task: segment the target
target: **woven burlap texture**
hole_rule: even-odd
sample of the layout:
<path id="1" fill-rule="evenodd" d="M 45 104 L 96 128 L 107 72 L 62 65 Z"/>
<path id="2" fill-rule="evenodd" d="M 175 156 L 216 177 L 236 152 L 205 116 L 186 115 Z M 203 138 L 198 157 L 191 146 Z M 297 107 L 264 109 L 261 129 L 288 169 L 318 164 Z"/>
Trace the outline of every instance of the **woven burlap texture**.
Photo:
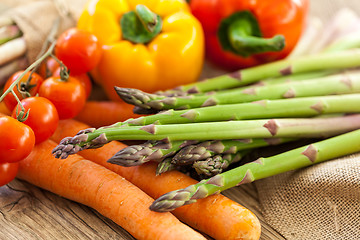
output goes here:
<path id="1" fill-rule="evenodd" d="M 342 240 L 360 239 L 360 154 L 355 154 L 347 157 L 336 159 L 303 169 L 282 174 L 273 177 L 258 181 L 255 184 L 257 188 L 264 218 L 271 226 L 287 239 L 330 240 Z M 338 10 L 344 7 L 347 7 L 357 13 L 360 14 L 360 2 L 357 0 L 338 1 L 340 0 L 312 0 L 310 11 L 311 15 L 320 17 L 325 22 L 331 19 Z"/>

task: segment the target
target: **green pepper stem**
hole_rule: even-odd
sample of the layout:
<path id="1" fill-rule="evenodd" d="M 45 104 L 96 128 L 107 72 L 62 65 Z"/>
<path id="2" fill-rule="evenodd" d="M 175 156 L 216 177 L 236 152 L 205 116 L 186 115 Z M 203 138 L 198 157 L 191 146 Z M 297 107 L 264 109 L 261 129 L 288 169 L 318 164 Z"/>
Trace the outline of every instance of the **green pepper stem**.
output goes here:
<path id="1" fill-rule="evenodd" d="M 157 15 L 151 11 L 150 10 L 150 9 L 145 6 L 141 4 L 138 4 L 135 9 L 135 12 L 137 16 L 147 31 L 152 33 L 154 30 L 157 23 L 158 25 Z"/>
<path id="2" fill-rule="evenodd" d="M 148 8 L 145 5 L 137 4 L 135 10 L 125 13 L 120 20 L 122 35 L 123 38 L 130 41 L 134 43 L 140 43 L 145 44 L 149 42 L 157 36 L 161 32 L 162 26 L 162 20 L 160 16 L 154 13 Z"/>
<path id="3" fill-rule="evenodd" d="M 244 55 L 250 55 L 267 52 L 280 51 L 284 48 L 285 44 L 285 38 L 281 35 L 277 35 L 271 38 L 264 38 L 251 35 L 251 31 L 249 35 L 249 30 L 250 24 L 247 20 L 241 19 L 234 22 L 229 26 L 228 31 L 228 35 L 229 41 L 233 49 L 234 49 L 238 52 L 244 52 Z"/>
<path id="4" fill-rule="evenodd" d="M 285 40 L 284 36 L 280 35 L 276 35 L 271 38 L 264 38 L 256 18 L 250 11 L 238 11 L 229 16 L 221 21 L 219 26 L 218 33 L 218 38 L 224 51 L 229 51 L 241 56 L 246 57 L 256 54 L 268 52 L 281 51 L 285 46 Z"/>

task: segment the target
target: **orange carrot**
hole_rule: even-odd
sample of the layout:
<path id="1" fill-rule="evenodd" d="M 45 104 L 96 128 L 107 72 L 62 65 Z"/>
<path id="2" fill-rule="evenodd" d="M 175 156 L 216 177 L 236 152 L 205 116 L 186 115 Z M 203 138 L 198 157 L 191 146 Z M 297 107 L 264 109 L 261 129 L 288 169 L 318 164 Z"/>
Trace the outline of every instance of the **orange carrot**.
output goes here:
<path id="1" fill-rule="evenodd" d="M 83 109 L 75 118 L 80 121 L 90 125 L 96 128 L 113 124 L 120 121 L 124 121 L 130 118 L 136 118 L 142 116 L 137 114 L 133 113 L 133 105 L 128 104 L 124 102 L 100 101 L 87 101 Z"/>
<path id="2" fill-rule="evenodd" d="M 220 194 L 216 194 L 200 200 L 195 203 L 178 208 L 172 212 L 178 219 L 216 239 L 259 239 L 261 230 L 260 224 L 258 218 L 249 210 L 237 203 Z M 77 153 L 88 159 L 106 167 L 122 176 L 140 188 L 152 197 L 157 198 L 163 194 L 176 189 L 182 189 L 197 182 L 188 176 L 177 171 L 173 171 L 167 172 L 158 176 L 155 175 L 156 163 L 149 163 L 134 167 L 123 167 L 108 163 L 107 160 L 126 145 L 116 141 L 113 141 L 100 148 L 84 150 Z M 80 130 L 90 127 L 83 123 L 73 120 L 61 120 L 59 124 L 58 128 L 52 138 L 57 142 L 67 136 L 73 136 Z"/>
<path id="3" fill-rule="evenodd" d="M 55 159 L 51 154 L 51 150 L 56 146 L 55 142 L 48 140 L 37 145 L 29 156 L 20 162 L 18 177 L 37 186 L 69 199 L 83 204 L 93 208 L 103 215 L 111 219 L 125 229 L 137 239 L 162 239 L 166 240 L 171 239 L 205 239 L 205 237 L 188 226 L 182 223 L 174 216 L 170 213 L 157 213 L 149 210 L 149 206 L 154 200 L 145 193 L 122 177 L 106 168 L 75 154 L 64 160 Z"/>

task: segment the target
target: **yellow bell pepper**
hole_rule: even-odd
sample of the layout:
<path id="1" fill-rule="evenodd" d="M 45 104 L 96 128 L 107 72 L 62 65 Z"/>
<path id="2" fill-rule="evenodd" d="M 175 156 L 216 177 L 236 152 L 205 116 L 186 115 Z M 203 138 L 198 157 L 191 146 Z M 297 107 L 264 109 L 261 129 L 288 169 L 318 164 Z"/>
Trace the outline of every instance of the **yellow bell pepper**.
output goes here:
<path id="1" fill-rule="evenodd" d="M 120 100 L 115 91 L 113 86 L 136 88 L 148 92 L 168 89 L 196 81 L 199 77 L 204 63 L 204 41 L 203 30 L 200 23 L 191 13 L 186 1 L 180 0 L 90 0 L 78 20 L 78 28 L 86 30 L 97 36 L 103 48 L 102 58 L 97 68 L 91 72 L 96 82 L 102 85 L 108 97 L 113 100 Z M 137 42 L 137 38 L 142 39 L 143 29 L 149 35 L 144 42 Z M 141 24 L 142 32 L 136 32 Z"/>

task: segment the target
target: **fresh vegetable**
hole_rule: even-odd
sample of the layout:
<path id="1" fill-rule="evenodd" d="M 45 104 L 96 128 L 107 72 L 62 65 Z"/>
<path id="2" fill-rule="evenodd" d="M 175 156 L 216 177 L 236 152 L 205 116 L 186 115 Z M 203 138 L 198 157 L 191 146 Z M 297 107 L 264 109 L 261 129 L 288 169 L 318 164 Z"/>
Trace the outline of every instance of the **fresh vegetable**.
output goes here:
<path id="1" fill-rule="evenodd" d="M 82 109 L 85 104 L 86 100 L 86 93 L 84 88 L 82 84 L 75 78 L 70 76 L 66 79 L 59 77 L 51 77 L 45 80 L 39 89 L 39 96 L 49 99 L 55 106 L 59 115 L 59 119 L 66 119 L 75 117 Z"/>
<path id="2" fill-rule="evenodd" d="M 112 87 L 116 86 L 138 88 L 150 92 L 172 88 L 178 85 L 190 83 L 197 80 L 202 70 L 204 55 L 204 41 L 202 28 L 197 19 L 193 17 L 187 4 L 184 0 L 150 1 L 129 1 L 105 0 L 101 1 L 90 0 L 79 18 L 77 27 L 90 32 L 98 38 L 103 50 L 103 55 L 97 68 L 91 72 L 94 78 L 104 89 L 110 100 L 120 101 Z M 152 26 L 148 30 L 148 25 Z"/>
<path id="3" fill-rule="evenodd" d="M 29 97 L 22 100 L 21 103 L 26 113 L 28 110 L 29 112 L 26 119 L 23 123 L 29 126 L 34 131 L 36 143 L 37 144 L 44 141 L 50 137 L 55 131 L 57 127 L 59 119 L 58 113 L 53 103 L 49 100 L 43 97 Z M 21 109 L 20 104 L 12 111 L 12 117 L 17 118 L 18 113 Z"/>
<path id="4" fill-rule="evenodd" d="M 174 124 L 198 122 L 203 122 L 252 119 L 271 118 L 302 117 L 311 117 L 324 114 L 347 113 L 360 113 L 360 106 L 357 104 L 360 100 L 360 94 L 351 94 L 320 96 L 270 100 L 262 100 L 246 103 L 219 105 L 206 107 L 196 108 L 188 110 L 168 110 L 154 115 L 144 116 L 133 119 L 129 119 L 123 122 L 118 122 L 113 126 L 123 126 L 121 125 L 137 126 L 153 124 Z M 326 88 L 326 85 L 322 87 Z"/>
<path id="5" fill-rule="evenodd" d="M 353 93 L 360 92 L 360 71 L 355 73 L 331 75 L 325 77 L 279 84 L 274 84 L 262 86 L 254 86 L 218 91 L 212 94 L 194 95 L 190 95 L 186 97 L 166 97 L 155 94 L 148 94 L 136 89 L 127 89 L 115 87 L 116 91 L 123 100 L 130 104 L 146 109 L 164 110 L 169 109 L 185 109 L 203 107 L 226 104 L 231 104 L 268 99 L 274 99 L 291 98 L 340 94 Z"/>
<path id="6" fill-rule="evenodd" d="M 215 155 L 204 160 L 200 160 L 193 163 L 193 168 L 194 168 L 198 175 L 202 176 L 211 177 L 221 173 L 222 172 L 230 166 L 228 165 L 238 162 L 247 154 L 253 150 L 249 149 L 248 150 L 244 150 L 231 154 L 221 154 Z"/>
<path id="7" fill-rule="evenodd" d="M 59 59 L 65 64 L 72 74 L 79 74 L 86 73 L 91 70 L 95 68 L 99 62 L 101 58 L 102 52 L 101 46 L 96 36 L 87 31 L 81 29 L 75 28 L 70 28 L 64 32 L 58 37 L 55 49 L 55 56 Z"/>
<path id="8" fill-rule="evenodd" d="M 60 66 L 59 62 L 53 57 L 50 56 L 46 58 L 47 59 L 43 61 L 38 68 L 38 69 L 37 73 L 45 79 L 52 76 L 55 72 Z"/>
<path id="9" fill-rule="evenodd" d="M 360 143 L 358 140 L 360 137 L 360 130 L 356 130 L 351 132 L 298 148 L 276 155 L 264 158 L 260 158 L 253 162 L 243 165 L 210 178 L 193 185 L 167 193 L 160 197 L 151 205 L 151 209 L 159 212 L 172 211 L 178 207 L 195 202 L 198 199 L 204 198 L 208 196 L 225 190 L 238 185 L 252 182 L 256 180 L 276 175 L 288 171 L 298 169 L 335 158 L 360 151 Z"/>
<path id="10" fill-rule="evenodd" d="M 138 188 L 117 174 L 99 165 L 87 160 L 80 156 L 74 155 L 64 161 L 59 161 L 51 156 L 51 149 L 55 147 L 56 143 L 49 140 L 36 145 L 30 155 L 22 161 L 20 163 L 17 177 L 61 196 L 88 206 L 94 209 L 106 217 L 111 219 L 125 229 L 137 239 L 147 239 L 151 240 L 156 239 L 205 239 L 202 235 L 182 223 L 171 214 L 161 214 L 150 211 L 148 208 L 153 199 Z"/>
<path id="11" fill-rule="evenodd" d="M 177 165 L 189 164 L 212 156 L 216 154 L 225 153 L 235 153 L 240 150 L 249 149 L 271 145 L 276 145 L 293 139 L 240 139 L 238 140 L 229 140 L 207 141 L 199 143 L 196 141 L 172 141 L 168 142 L 158 141 L 150 141 L 137 145 L 134 144 L 122 149 L 109 159 L 110 162 L 121 166 L 127 166 L 125 167 L 140 165 L 149 161 L 161 161 L 167 158 L 172 158 L 171 162 Z"/>
<path id="12" fill-rule="evenodd" d="M 88 74 L 89 73 L 74 74 L 71 72 L 66 73 L 68 74 L 72 77 L 77 79 L 83 86 L 85 90 L 86 94 L 86 98 L 88 99 L 91 93 L 92 89 L 92 82 Z M 60 74 L 61 68 L 62 67 L 59 67 L 55 69 L 52 75 L 54 77 L 61 77 L 61 72 Z M 66 69 L 62 70 L 65 71 L 65 70 Z"/>
<path id="13" fill-rule="evenodd" d="M 7 163 L 11 163 L 18 162 L 30 154 L 35 144 L 35 136 L 33 130 L 28 126 L 22 123 L 11 117 L 0 114 L 0 164 Z"/>
<path id="14" fill-rule="evenodd" d="M 259 221 L 253 213 L 239 204 L 220 194 L 210 196 L 206 199 L 202 199 L 193 204 L 176 209 L 173 213 L 183 222 L 216 239 L 234 239 L 238 238 L 249 239 L 259 239 L 261 230 Z M 135 167 L 123 167 L 109 163 L 106 161 L 118 151 L 127 146 L 122 143 L 117 141 L 113 141 L 99 149 L 90 149 L 79 152 L 79 154 L 90 160 L 102 165 L 119 174 L 140 188 L 155 199 L 166 192 L 185 187 L 198 182 L 187 175 L 177 171 L 173 171 L 165 173 L 159 176 L 154 175 L 157 167 L 156 164 L 151 162 Z M 76 134 L 79 130 L 88 128 L 89 126 L 73 119 L 59 121 L 59 127 L 51 138 L 59 143 L 64 137 Z"/>
<path id="15" fill-rule="evenodd" d="M 19 163 L 17 162 L 13 163 L 0 163 L 0 187 L 7 184 L 12 181 L 16 177 L 18 170 Z"/>
<path id="16" fill-rule="evenodd" d="M 234 154 L 240 151 L 252 149 L 272 145 L 276 145 L 287 142 L 296 140 L 297 139 L 274 138 L 264 139 L 258 138 L 253 139 L 249 139 L 227 140 L 221 140 L 205 141 L 198 144 L 193 144 L 185 147 L 181 149 L 176 153 L 172 159 L 172 163 L 182 165 L 191 163 L 211 157 L 218 154 Z"/>
<path id="17" fill-rule="evenodd" d="M 207 57 L 214 63 L 227 69 L 234 70 L 257 65 L 268 62 L 284 58 L 292 51 L 299 39 L 305 27 L 309 1 L 307 0 L 280 0 L 265 1 L 237 0 L 190 0 L 190 5 L 192 12 L 199 20 L 204 28 L 206 44 L 206 49 Z"/>
<path id="18" fill-rule="evenodd" d="M 99 101 L 94 100 L 92 101 L 88 100 L 85 104 L 83 108 L 80 113 L 74 118 L 89 125 L 96 128 L 113 124 L 114 123 L 127 120 L 127 119 L 142 116 L 140 115 L 134 114 L 132 110 L 133 106 L 124 102 L 104 101 L 103 100 Z"/>
<path id="19" fill-rule="evenodd" d="M 41 76 L 36 73 L 34 73 L 26 72 L 23 77 L 19 80 L 17 81 L 19 81 L 16 88 L 16 86 L 12 89 L 13 91 L 8 93 L 4 98 L 4 101 L 9 110 L 11 111 L 15 108 L 18 103 L 16 99 L 13 94 L 13 92 L 16 94 L 16 95 L 20 100 L 26 97 L 30 96 L 34 96 L 38 93 L 40 86 L 43 82 L 44 80 Z M 23 71 L 18 71 L 11 75 L 10 77 L 5 84 L 4 88 L 4 92 L 9 89 L 14 82 L 25 72 Z"/>
<path id="20" fill-rule="evenodd" d="M 117 165 L 129 167 L 130 166 L 135 166 L 143 164 L 149 161 L 160 161 L 168 157 L 173 156 L 176 152 L 190 144 L 194 143 L 194 141 L 171 141 L 167 142 L 159 141 L 148 141 L 141 144 L 135 145 L 131 145 L 118 151 L 115 155 L 111 157 L 112 164 L 116 162 Z"/>
<path id="21" fill-rule="evenodd" d="M 325 137 L 332 136 L 360 128 L 360 113 L 346 116 L 339 116 L 324 118 L 295 118 L 273 119 L 248 120 L 236 121 L 211 122 L 180 124 L 133 126 L 110 126 L 96 129 L 90 128 L 82 130 L 73 137 L 64 138 L 53 151 L 54 155 L 59 158 L 66 158 L 69 154 L 73 154 L 88 148 L 99 148 L 111 141 L 116 140 L 166 140 L 170 141 L 187 140 L 208 140 L 210 139 L 217 140 L 251 138 L 279 138 L 283 137 L 290 138 L 306 138 Z"/>
<path id="22" fill-rule="evenodd" d="M 156 170 L 156 174 L 157 176 L 169 171 L 176 170 L 178 170 L 176 165 L 171 163 L 172 159 L 171 157 L 167 157 L 169 158 L 162 159 L 158 164 Z"/>

